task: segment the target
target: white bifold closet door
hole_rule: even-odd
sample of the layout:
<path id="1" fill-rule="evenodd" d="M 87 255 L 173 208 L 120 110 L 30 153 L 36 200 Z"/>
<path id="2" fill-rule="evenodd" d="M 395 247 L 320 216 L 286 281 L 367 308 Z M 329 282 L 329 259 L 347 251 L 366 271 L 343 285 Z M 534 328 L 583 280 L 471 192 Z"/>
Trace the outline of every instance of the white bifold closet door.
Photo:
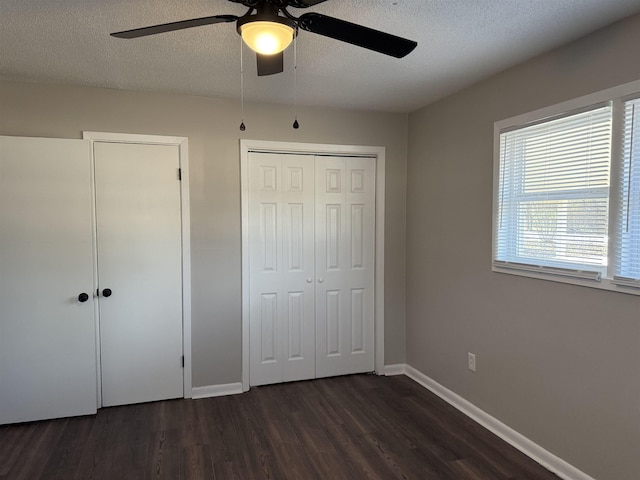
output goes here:
<path id="1" fill-rule="evenodd" d="M 374 371 L 374 241 L 375 219 L 375 162 L 370 158 L 357 158 L 263 153 L 253 152 L 248 156 L 249 180 L 249 213 L 250 385 L 258 385 L 370 371 Z"/>
<path id="2" fill-rule="evenodd" d="M 93 253 L 90 158 L 89 142 L 81 140 L 0 137 L 0 424 L 22 422 L 95 413 L 97 404 L 96 391 L 96 347 L 93 287 Z"/>

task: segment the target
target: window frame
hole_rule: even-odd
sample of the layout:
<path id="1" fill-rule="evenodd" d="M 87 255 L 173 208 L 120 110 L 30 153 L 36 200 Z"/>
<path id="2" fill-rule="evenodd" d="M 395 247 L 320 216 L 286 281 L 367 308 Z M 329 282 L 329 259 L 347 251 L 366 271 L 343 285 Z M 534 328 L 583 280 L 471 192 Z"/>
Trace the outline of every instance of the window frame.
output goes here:
<path id="1" fill-rule="evenodd" d="M 623 162 L 621 148 L 624 132 L 624 102 L 630 99 L 640 97 L 640 80 L 637 80 L 557 104 L 494 122 L 493 183 L 492 239 L 491 267 L 493 272 L 515 275 L 631 294 L 640 295 L 640 282 L 627 282 L 614 279 L 615 252 L 617 233 L 616 217 L 620 207 L 619 196 L 619 175 Z M 590 275 L 578 270 L 543 268 L 534 265 L 503 262 L 496 260 L 499 213 L 501 134 L 507 132 L 580 113 L 610 103 L 612 107 L 612 123 L 610 172 L 608 226 L 608 246 L 607 265 L 603 275 Z"/>

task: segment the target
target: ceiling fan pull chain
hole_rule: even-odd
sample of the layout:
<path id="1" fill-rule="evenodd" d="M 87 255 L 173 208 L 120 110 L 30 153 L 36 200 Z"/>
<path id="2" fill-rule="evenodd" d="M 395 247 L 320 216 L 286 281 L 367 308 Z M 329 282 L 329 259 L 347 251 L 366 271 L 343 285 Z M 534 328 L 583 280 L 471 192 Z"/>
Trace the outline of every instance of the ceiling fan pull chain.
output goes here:
<path id="1" fill-rule="evenodd" d="M 298 108 L 298 98 L 297 75 L 297 30 L 294 36 L 294 118 L 293 129 L 299 129 L 299 123 L 297 118 Z"/>
<path id="2" fill-rule="evenodd" d="M 243 41 L 241 37 L 240 42 L 240 72 L 241 102 L 241 123 L 239 129 L 244 132 L 246 129 L 244 122 L 244 80 L 243 57 Z"/>

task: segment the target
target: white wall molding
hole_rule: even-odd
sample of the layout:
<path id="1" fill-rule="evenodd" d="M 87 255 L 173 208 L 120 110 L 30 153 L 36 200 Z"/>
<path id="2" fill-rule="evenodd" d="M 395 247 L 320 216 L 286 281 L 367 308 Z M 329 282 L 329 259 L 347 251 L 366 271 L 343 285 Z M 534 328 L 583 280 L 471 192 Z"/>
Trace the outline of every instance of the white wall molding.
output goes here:
<path id="1" fill-rule="evenodd" d="M 402 375 L 406 374 L 406 364 L 394 364 L 390 365 L 385 365 L 383 375 L 388 376 Z"/>
<path id="2" fill-rule="evenodd" d="M 567 480 L 596 480 L 545 449 L 460 396 L 411 366 L 405 365 L 405 374 L 412 379 L 493 433 L 561 478 Z M 399 365 L 392 365 L 392 371 L 396 371 Z"/>
<path id="3" fill-rule="evenodd" d="M 223 396 L 239 394 L 243 393 L 242 384 L 241 382 L 227 384 L 213 385 L 198 387 L 194 387 L 192 390 L 192 398 L 196 399 Z"/>

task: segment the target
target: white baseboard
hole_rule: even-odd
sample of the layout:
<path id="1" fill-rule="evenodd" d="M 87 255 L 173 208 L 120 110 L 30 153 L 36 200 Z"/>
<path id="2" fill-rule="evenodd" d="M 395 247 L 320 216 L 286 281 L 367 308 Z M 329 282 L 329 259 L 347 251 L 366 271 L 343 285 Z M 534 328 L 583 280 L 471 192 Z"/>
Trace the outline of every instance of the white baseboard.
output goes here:
<path id="1" fill-rule="evenodd" d="M 567 480 L 596 480 L 555 455 L 503 423 L 416 369 L 408 365 L 390 365 L 390 370 L 396 372 L 402 367 L 406 375 L 493 433 L 561 478 Z"/>
<path id="2" fill-rule="evenodd" d="M 406 372 L 406 364 L 394 364 L 390 365 L 385 365 L 384 370 L 384 375 L 387 376 L 404 375 Z"/>
<path id="3" fill-rule="evenodd" d="M 224 384 L 199 387 L 192 388 L 192 398 L 195 399 L 231 395 L 243 393 L 242 384 L 240 382 L 236 383 Z"/>

